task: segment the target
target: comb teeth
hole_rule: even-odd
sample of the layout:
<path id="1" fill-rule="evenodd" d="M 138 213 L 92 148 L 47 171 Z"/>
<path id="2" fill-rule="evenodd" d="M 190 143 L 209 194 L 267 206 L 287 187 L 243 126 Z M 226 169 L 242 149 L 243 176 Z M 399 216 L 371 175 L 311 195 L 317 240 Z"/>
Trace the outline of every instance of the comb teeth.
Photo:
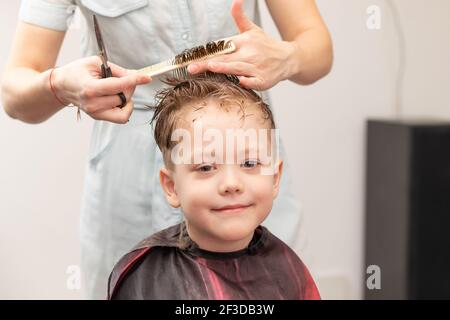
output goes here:
<path id="1" fill-rule="evenodd" d="M 187 66 L 186 66 L 179 68 L 172 71 L 171 72 L 171 76 L 178 79 L 184 79 L 188 78 L 189 74 L 187 70 Z"/>

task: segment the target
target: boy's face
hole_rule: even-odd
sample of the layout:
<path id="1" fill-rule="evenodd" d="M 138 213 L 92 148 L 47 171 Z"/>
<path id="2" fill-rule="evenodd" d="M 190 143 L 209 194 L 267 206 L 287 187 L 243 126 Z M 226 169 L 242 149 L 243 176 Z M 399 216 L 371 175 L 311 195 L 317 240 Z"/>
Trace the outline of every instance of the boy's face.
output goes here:
<path id="1" fill-rule="evenodd" d="M 204 250 L 224 252 L 236 251 L 245 248 L 252 238 L 255 228 L 263 222 L 271 210 L 273 202 L 278 193 L 282 166 L 282 162 L 267 156 L 271 154 L 271 146 L 270 121 L 264 119 L 259 106 L 246 104 L 244 117 L 238 105 L 231 104 L 220 108 L 216 100 L 208 100 L 189 109 L 182 117 L 179 126 L 191 135 L 191 155 L 189 163 L 177 164 L 169 170 L 163 168 L 160 173 L 161 183 L 171 206 L 182 208 L 190 237 Z M 238 134 L 244 131 L 256 133 L 258 140 L 240 144 L 237 139 L 227 138 L 227 134 Z M 217 134 L 214 141 L 207 138 L 205 133 L 212 130 Z M 203 133 L 198 144 L 199 127 Z M 212 141 L 216 151 L 211 152 Z M 234 141 L 234 145 L 230 145 L 230 141 Z M 266 170 L 272 166 L 272 171 Z M 267 143 L 267 149 L 263 146 Z M 258 163 L 262 161 L 266 164 Z"/>

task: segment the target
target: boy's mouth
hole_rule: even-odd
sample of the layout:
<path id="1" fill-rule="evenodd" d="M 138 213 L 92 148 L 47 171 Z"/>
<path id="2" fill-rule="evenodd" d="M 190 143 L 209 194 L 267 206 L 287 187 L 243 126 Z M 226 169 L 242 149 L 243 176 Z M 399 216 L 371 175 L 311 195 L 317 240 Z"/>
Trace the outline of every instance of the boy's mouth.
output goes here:
<path id="1" fill-rule="evenodd" d="M 252 206 L 252 204 L 246 205 L 248 204 L 232 204 L 234 205 L 229 205 L 218 208 L 213 209 L 211 210 L 215 212 L 226 213 L 235 213 L 240 212 L 251 206 Z"/>

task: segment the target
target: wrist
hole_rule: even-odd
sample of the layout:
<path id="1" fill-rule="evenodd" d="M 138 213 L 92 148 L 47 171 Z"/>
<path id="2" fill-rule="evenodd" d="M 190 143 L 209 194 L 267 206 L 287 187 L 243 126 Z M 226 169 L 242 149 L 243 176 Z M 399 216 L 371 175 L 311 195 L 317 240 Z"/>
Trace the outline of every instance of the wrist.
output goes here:
<path id="1" fill-rule="evenodd" d="M 286 66 L 285 71 L 283 75 L 283 80 L 289 79 L 296 75 L 300 74 L 301 72 L 301 60 L 299 57 L 299 53 L 301 49 L 299 48 L 299 44 L 295 41 L 283 41 L 284 46 L 286 54 L 285 65 Z"/>
<path id="2" fill-rule="evenodd" d="M 50 90 L 51 93 L 55 101 L 57 101 L 60 106 L 66 106 L 70 104 L 70 102 L 65 100 L 62 94 L 64 92 L 63 87 L 63 77 L 61 77 L 61 70 L 58 66 L 53 68 L 49 70 L 48 82 Z"/>

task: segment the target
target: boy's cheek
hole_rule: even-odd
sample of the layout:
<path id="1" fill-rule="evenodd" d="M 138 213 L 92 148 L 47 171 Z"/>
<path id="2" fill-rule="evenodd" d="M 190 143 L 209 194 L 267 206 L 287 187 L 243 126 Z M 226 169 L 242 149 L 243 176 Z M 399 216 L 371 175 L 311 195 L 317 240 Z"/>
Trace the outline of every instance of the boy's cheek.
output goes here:
<path id="1" fill-rule="evenodd" d="M 278 193 L 277 189 L 274 185 L 273 180 L 273 176 L 260 176 L 261 178 L 256 181 L 253 185 L 252 190 L 251 190 L 255 198 L 259 199 L 261 201 L 266 201 L 269 199 L 275 199 Z"/>
<path id="2" fill-rule="evenodd" d="M 214 189 L 210 186 L 206 186 L 205 183 L 197 183 L 194 181 L 187 181 L 183 185 L 182 189 L 179 189 L 179 195 L 182 196 L 181 200 L 182 204 L 192 206 L 196 206 L 203 205 L 208 202 L 213 195 Z"/>

